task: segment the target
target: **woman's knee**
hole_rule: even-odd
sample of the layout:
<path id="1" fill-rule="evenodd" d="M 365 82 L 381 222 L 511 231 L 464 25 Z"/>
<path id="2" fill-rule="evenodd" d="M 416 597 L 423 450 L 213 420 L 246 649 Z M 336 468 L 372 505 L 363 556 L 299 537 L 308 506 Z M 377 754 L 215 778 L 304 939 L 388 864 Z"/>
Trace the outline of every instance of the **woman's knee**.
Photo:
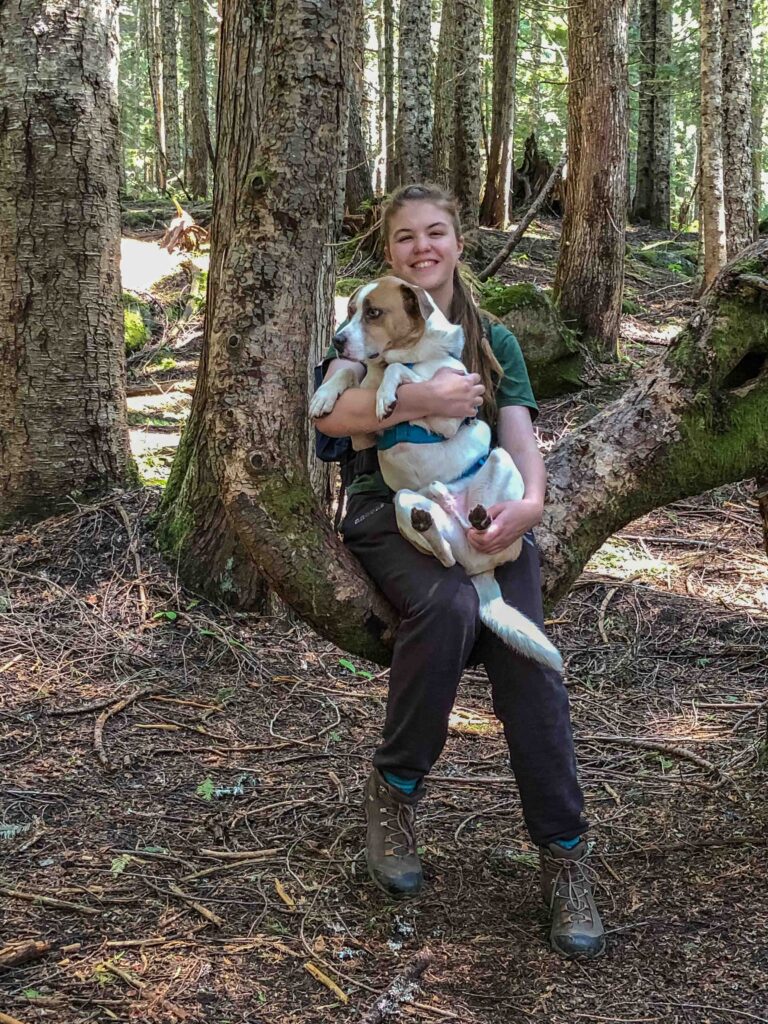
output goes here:
<path id="1" fill-rule="evenodd" d="M 439 581 L 426 591 L 421 593 L 412 610 L 414 614 L 421 618 L 432 619 L 443 634 L 450 629 L 479 629 L 479 601 L 477 593 L 466 573 L 457 566 L 455 570 L 446 570 Z"/>

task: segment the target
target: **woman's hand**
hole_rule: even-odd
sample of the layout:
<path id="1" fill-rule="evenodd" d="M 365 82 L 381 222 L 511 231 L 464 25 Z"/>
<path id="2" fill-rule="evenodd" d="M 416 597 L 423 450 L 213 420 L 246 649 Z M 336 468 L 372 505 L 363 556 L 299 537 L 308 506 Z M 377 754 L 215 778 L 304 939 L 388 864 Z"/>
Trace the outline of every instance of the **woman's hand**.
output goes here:
<path id="1" fill-rule="evenodd" d="M 467 537 L 471 546 L 479 552 L 489 555 L 495 555 L 509 546 L 541 521 L 544 506 L 535 499 L 523 499 L 504 502 L 492 506 L 487 510 L 493 522 L 487 530 L 479 531 L 473 528 L 467 531 Z"/>
<path id="2" fill-rule="evenodd" d="M 461 372 L 446 367 L 438 371 L 428 383 L 430 408 L 427 414 L 459 419 L 476 416 L 482 404 L 485 389 L 481 381 L 480 375 L 475 373 L 462 374 Z"/>

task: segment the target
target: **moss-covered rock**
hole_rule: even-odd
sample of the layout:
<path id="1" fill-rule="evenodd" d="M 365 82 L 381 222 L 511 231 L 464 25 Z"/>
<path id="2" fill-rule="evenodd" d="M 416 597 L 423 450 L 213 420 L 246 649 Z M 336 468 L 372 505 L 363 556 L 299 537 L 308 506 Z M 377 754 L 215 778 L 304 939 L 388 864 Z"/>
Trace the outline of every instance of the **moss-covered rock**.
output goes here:
<path id="1" fill-rule="evenodd" d="M 492 279 L 484 287 L 481 301 L 483 309 L 494 315 L 517 337 L 525 358 L 534 393 L 538 398 L 548 398 L 576 390 L 580 387 L 584 360 L 573 334 L 563 323 L 549 293 L 530 283 L 506 285 Z"/>
<path id="2" fill-rule="evenodd" d="M 140 349 L 150 340 L 153 321 L 148 303 L 142 300 L 131 292 L 124 291 L 122 295 L 124 315 L 124 335 L 126 351 L 128 355 Z"/>
<path id="3" fill-rule="evenodd" d="M 697 254 L 695 248 L 686 243 L 682 244 L 670 241 L 661 244 L 657 243 L 631 251 L 631 257 L 651 267 L 678 273 L 687 277 L 694 277 L 697 272 Z"/>

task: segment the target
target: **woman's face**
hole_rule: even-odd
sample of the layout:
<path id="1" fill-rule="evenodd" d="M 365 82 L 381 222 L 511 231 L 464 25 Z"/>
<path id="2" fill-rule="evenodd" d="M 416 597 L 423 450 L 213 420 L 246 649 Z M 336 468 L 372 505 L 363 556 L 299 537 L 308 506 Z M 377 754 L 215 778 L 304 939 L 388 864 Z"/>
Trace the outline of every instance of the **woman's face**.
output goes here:
<path id="1" fill-rule="evenodd" d="M 422 287 L 431 294 L 443 292 L 453 289 L 453 273 L 463 249 L 463 238 L 457 238 L 451 216 L 436 205 L 424 200 L 407 201 L 391 218 L 385 256 L 395 275 L 411 283 Z"/>

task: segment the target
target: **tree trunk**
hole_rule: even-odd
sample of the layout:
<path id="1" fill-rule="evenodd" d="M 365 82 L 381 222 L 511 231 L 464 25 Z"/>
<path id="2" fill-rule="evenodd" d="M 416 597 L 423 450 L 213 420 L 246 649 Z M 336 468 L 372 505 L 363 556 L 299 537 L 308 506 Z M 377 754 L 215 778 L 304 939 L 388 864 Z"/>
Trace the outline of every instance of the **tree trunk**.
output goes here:
<path id="1" fill-rule="evenodd" d="M 639 70 L 638 124 L 636 152 L 636 184 L 632 215 L 634 220 L 649 220 L 653 191 L 654 135 L 654 105 L 653 82 L 655 72 L 656 0 L 639 0 L 639 51 L 640 55 Z"/>
<path id="2" fill-rule="evenodd" d="M 372 172 L 364 134 L 363 114 L 365 91 L 364 62 L 365 58 L 366 26 L 362 1 L 357 0 L 355 43 L 349 101 L 349 117 L 347 150 L 345 206 L 348 212 L 354 214 L 359 212 L 363 203 L 373 201 Z"/>
<path id="3" fill-rule="evenodd" d="M 344 174 L 338 158 L 346 128 L 353 1 L 268 0 L 256 16 L 250 0 L 232 0 L 224 9 L 219 87 L 219 136 L 206 333 L 206 359 L 191 429 L 186 430 L 164 509 L 164 538 L 176 536 L 183 565 L 189 567 L 196 551 L 201 560 L 221 550 L 224 521 L 217 513 L 211 522 L 189 520 L 199 505 L 201 483 L 193 476 L 203 466 L 202 487 L 216 481 L 221 503 L 230 527 L 254 564 L 281 597 L 289 596 L 295 609 L 327 632 L 335 627 L 324 611 L 331 608 L 347 647 L 376 653 L 387 609 L 380 597 L 370 601 L 369 585 L 357 565 L 339 546 L 313 490 L 307 466 L 310 431 L 306 412 L 310 367 L 329 344 L 333 312 L 333 245 L 343 204 Z"/>
<path id="4" fill-rule="evenodd" d="M 454 0 L 456 35 L 455 60 L 455 113 L 456 117 L 455 140 L 455 176 L 453 189 L 460 206 L 462 227 L 468 231 L 479 225 L 479 203 L 481 183 L 481 57 L 483 34 L 483 15 L 481 0 Z"/>
<path id="5" fill-rule="evenodd" d="M 541 24 L 538 17 L 534 15 L 531 24 L 531 36 L 530 53 L 531 69 L 530 76 L 528 117 L 529 121 L 528 129 L 529 133 L 538 134 L 541 118 L 542 101 L 541 78 L 542 52 L 542 33 Z"/>
<path id="6" fill-rule="evenodd" d="M 721 0 L 701 0 L 701 212 L 702 216 L 701 229 L 704 247 L 703 288 L 709 287 L 726 262 L 726 244 L 722 141 L 722 72 L 721 49 Z"/>
<path id="7" fill-rule="evenodd" d="M 91 495 L 125 482 L 129 464 L 119 255 L 117 59 L 117 3 L 111 0 L 96 4 L 50 0 L 43 15 L 37 0 L 18 0 L 0 7 L 0 312 L 0 526 L 20 517 L 48 515 L 71 493 Z"/>
<path id="8" fill-rule="evenodd" d="M 160 15 L 161 37 L 163 105 L 165 122 L 167 171 L 172 175 L 178 174 L 182 168 L 179 117 L 177 58 L 177 43 L 178 29 L 176 11 L 176 0 L 160 0 Z"/>
<path id="9" fill-rule="evenodd" d="M 385 179 L 387 192 L 391 193 L 397 184 L 396 151 L 395 88 L 394 33 L 395 20 L 394 0 L 382 0 L 384 29 L 384 89 L 386 153 L 386 170 Z"/>
<path id="10" fill-rule="evenodd" d="M 433 180 L 444 189 L 452 189 L 454 180 L 455 150 L 455 57 L 456 7 L 455 0 L 443 0 L 442 5 L 435 78 L 434 106 L 433 155 Z"/>
<path id="11" fill-rule="evenodd" d="M 554 291 L 564 318 L 591 340 L 603 354 L 615 354 L 622 303 L 625 239 L 625 187 L 627 136 L 627 0 L 597 0 L 592 4 L 572 5 L 569 10 L 569 76 L 568 169 L 566 183 L 566 207 Z"/>
<path id="12" fill-rule="evenodd" d="M 656 0 L 653 101 L 654 105 L 653 132 L 653 186 L 649 215 L 651 225 L 666 230 L 670 230 L 671 198 L 671 170 L 673 114 L 672 87 L 672 0 Z"/>
<path id="13" fill-rule="evenodd" d="M 730 260 L 753 241 L 753 236 L 751 62 L 752 30 L 752 0 L 722 0 L 723 152 L 723 172 L 727 252 Z"/>
<path id="14" fill-rule="evenodd" d="M 653 509 L 724 484 L 752 477 L 768 464 L 768 329 L 768 241 L 761 241 L 742 253 L 715 284 L 703 306 L 677 338 L 663 361 L 642 372 L 627 392 L 582 427 L 567 435 L 546 460 L 548 475 L 548 502 L 542 527 L 536 531 L 546 567 L 544 587 L 551 602 L 565 594 L 593 552 L 611 535 L 631 521 Z"/>
<path id="15" fill-rule="evenodd" d="M 516 62 L 520 0 L 494 0 L 493 27 L 493 83 L 490 149 L 485 188 L 480 211 L 480 224 L 491 227 L 505 227 L 509 219 L 509 196 L 513 164 L 513 153 Z"/>
<path id="16" fill-rule="evenodd" d="M 753 78 L 752 101 L 752 167 L 753 189 L 753 238 L 757 240 L 763 194 L 762 173 L 764 154 L 764 125 L 766 70 L 766 36 L 763 32 L 755 58 L 755 68 Z M 766 15 L 765 0 L 760 0 L 756 15 L 762 24 Z"/>
<path id="17" fill-rule="evenodd" d="M 396 180 L 399 185 L 431 180 L 432 174 L 431 49 L 431 0 L 400 0 L 398 76 L 398 101 L 396 139 Z"/>
<path id="18" fill-rule="evenodd" d="M 140 0 L 141 35 L 147 62 L 148 78 L 152 103 L 156 150 L 155 155 L 155 178 L 158 189 L 164 190 L 166 186 L 167 157 L 161 46 L 158 0 Z"/>
<path id="19" fill-rule="evenodd" d="M 208 96 L 206 74 L 206 9 L 204 0 L 189 0 L 189 42 L 188 63 L 189 73 L 188 106 L 189 134 L 187 143 L 188 151 L 188 172 L 187 189 L 193 197 L 206 198 L 208 191 L 208 142 L 209 138 L 208 115 Z"/>

